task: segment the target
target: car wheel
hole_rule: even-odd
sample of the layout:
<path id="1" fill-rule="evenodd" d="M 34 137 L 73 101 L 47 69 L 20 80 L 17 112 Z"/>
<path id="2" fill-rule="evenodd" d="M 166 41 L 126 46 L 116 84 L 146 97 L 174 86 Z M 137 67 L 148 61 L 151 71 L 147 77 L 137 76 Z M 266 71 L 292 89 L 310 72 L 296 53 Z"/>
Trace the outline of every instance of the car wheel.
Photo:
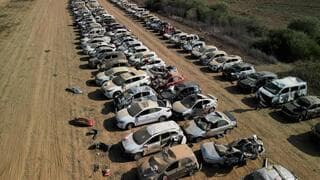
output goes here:
<path id="1" fill-rule="evenodd" d="M 159 123 L 160 122 L 166 121 L 167 118 L 165 116 L 161 116 L 159 119 Z"/>
<path id="2" fill-rule="evenodd" d="M 224 134 L 230 134 L 231 133 L 231 129 L 226 129 L 224 132 Z"/>
<path id="3" fill-rule="evenodd" d="M 142 158 L 142 153 L 140 152 L 135 154 L 134 154 L 133 158 L 135 159 L 133 160 L 138 160 Z"/>
<path id="4" fill-rule="evenodd" d="M 126 129 L 129 130 L 133 128 L 134 128 L 134 124 L 133 123 L 129 123 L 128 125 L 127 123 Z"/>
<path id="5" fill-rule="evenodd" d="M 113 94 L 113 98 L 115 98 L 121 94 L 121 93 L 122 92 L 118 91 Z"/>

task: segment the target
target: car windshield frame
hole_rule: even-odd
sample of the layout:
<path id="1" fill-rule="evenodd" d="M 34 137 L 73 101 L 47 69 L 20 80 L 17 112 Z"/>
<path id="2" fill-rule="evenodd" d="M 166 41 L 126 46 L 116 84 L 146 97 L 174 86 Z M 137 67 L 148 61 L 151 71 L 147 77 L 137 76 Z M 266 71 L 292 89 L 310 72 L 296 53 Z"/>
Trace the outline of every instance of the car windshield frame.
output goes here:
<path id="1" fill-rule="evenodd" d="M 124 84 L 125 82 L 125 80 L 120 76 L 118 76 L 114 78 L 113 77 L 112 81 L 115 85 L 120 86 Z"/>
<path id="2" fill-rule="evenodd" d="M 269 92 L 275 95 L 276 94 L 277 94 L 283 89 L 281 88 L 272 82 L 269 83 L 268 83 L 264 86 L 264 90 L 265 89 Z"/>
<path id="3" fill-rule="evenodd" d="M 207 121 L 205 117 L 199 117 L 201 118 L 197 118 L 195 121 L 196 126 L 202 130 L 205 131 L 207 130 L 209 125 L 210 125 L 210 122 Z"/>
<path id="4" fill-rule="evenodd" d="M 130 116 L 134 117 L 139 113 L 143 110 L 142 109 L 139 105 L 138 103 L 136 103 L 132 104 L 128 109 L 127 107 L 127 110 Z"/>
<path id="5" fill-rule="evenodd" d="M 134 141 L 139 145 L 143 144 L 145 142 L 151 138 L 152 136 L 148 131 L 147 127 L 144 127 L 138 130 L 139 131 L 134 132 L 132 136 Z"/>

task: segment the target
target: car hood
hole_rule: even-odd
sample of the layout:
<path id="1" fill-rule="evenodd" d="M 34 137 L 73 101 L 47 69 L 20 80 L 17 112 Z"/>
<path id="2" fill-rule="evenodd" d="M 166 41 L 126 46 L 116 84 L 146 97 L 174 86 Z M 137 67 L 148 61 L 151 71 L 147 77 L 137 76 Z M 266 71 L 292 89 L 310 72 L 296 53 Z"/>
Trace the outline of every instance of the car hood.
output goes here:
<path id="1" fill-rule="evenodd" d="M 219 66 L 223 63 L 216 62 L 218 61 L 213 60 L 212 62 L 211 60 L 209 64 L 213 66 Z"/>
<path id="2" fill-rule="evenodd" d="M 254 86 L 256 84 L 256 80 L 249 78 L 247 78 L 242 80 L 241 79 L 240 84 L 251 86 Z"/>
<path id="3" fill-rule="evenodd" d="M 188 111 L 188 108 L 185 107 L 181 102 L 182 101 L 178 101 L 174 103 L 173 104 L 173 110 L 177 112 L 182 113 Z"/>
<path id="4" fill-rule="evenodd" d="M 117 88 L 118 86 L 111 81 L 108 81 L 102 85 L 102 88 L 107 91 L 107 90 L 111 90 Z"/>
<path id="5" fill-rule="evenodd" d="M 132 118 L 129 114 L 127 109 L 126 108 L 119 111 L 116 113 L 116 117 L 117 121 L 125 121 Z"/>
<path id="6" fill-rule="evenodd" d="M 139 147 L 138 143 L 137 145 L 133 138 L 133 133 L 132 133 L 128 135 L 121 141 L 123 147 L 125 151 L 125 152 L 130 153 L 136 153 L 136 152 L 139 148 Z"/>
<path id="7" fill-rule="evenodd" d="M 99 72 L 96 76 L 96 78 L 103 78 L 101 77 L 105 78 L 106 77 L 105 72 Z"/>
<path id="8" fill-rule="evenodd" d="M 215 160 L 220 158 L 220 156 L 217 151 L 215 147 L 213 142 L 208 142 L 201 145 L 201 150 L 202 156 L 205 158 L 203 159 L 208 159 Z"/>
<path id="9" fill-rule="evenodd" d="M 203 136 L 202 135 L 206 132 L 204 131 L 197 126 L 194 120 L 192 121 L 187 123 L 185 127 L 184 128 L 184 132 L 185 130 L 186 134 L 191 135 L 195 137 Z"/>

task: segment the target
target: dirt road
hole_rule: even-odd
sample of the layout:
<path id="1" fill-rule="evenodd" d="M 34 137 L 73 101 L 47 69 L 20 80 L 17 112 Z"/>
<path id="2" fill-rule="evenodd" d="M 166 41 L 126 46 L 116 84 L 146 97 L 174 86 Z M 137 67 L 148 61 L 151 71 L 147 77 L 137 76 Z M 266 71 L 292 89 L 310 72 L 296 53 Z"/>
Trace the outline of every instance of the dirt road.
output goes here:
<path id="1" fill-rule="evenodd" d="M 72 20 L 67 9 L 67 0 L 50 0 L 46 1 L 34 0 L 28 10 L 16 14 L 14 18 L 22 20 L 7 37 L 1 37 L 0 50 L 1 63 L 0 72 L 0 114 L 2 118 L 0 126 L 0 179 L 104 179 L 99 172 L 93 174 L 92 169 L 93 164 L 108 165 L 113 173 L 110 179 L 132 179 L 137 162 L 131 162 L 121 157 L 116 144 L 129 132 L 117 130 L 113 124 L 113 116 L 111 102 L 105 100 L 101 94 L 90 81 L 92 73 L 86 66 L 86 57 L 79 55 L 77 32 L 73 29 Z M 199 67 L 185 59 L 183 55 L 171 50 L 153 34 L 145 31 L 141 25 L 125 16 L 122 12 L 105 1 L 101 0 L 101 4 L 122 23 L 129 27 L 145 44 L 158 53 L 158 55 L 170 64 L 176 65 L 181 72 L 189 79 L 198 82 L 206 92 L 216 95 L 220 99 L 219 110 L 232 110 L 239 120 L 239 127 L 228 136 L 217 141 L 226 142 L 240 136 L 245 136 L 255 133 L 262 137 L 266 144 L 267 156 L 291 169 L 302 179 L 313 179 L 319 175 L 319 155 L 305 133 L 309 130 L 310 125 L 316 122 L 315 120 L 298 124 L 285 124 L 270 117 L 268 109 L 258 112 L 252 110 L 251 101 L 245 100 L 243 95 L 235 94 L 229 83 L 220 81 L 218 76 L 202 72 Z M 73 127 L 67 122 L 74 117 L 89 117 L 97 119 L 97 129 L 101 131 L 97 141 L 115 145 L 108 154 L 87 150 L 93 141 L 90 137 L 84 136 L 89 129 Z M 260 166 L 262 160 L 251 162 L 247 166 L 228 172 L 216 171 L 206 167 L 192 179 L 215 177 L 230 179 L 235 179 Z M 79 85 L 84 91 L 84 95 L 70 95 L 63 90 L 70 85 Z M 10 1 L 1 1 L 5 3 Z M 199 147 L 195 146 L 195 150 Z"/>

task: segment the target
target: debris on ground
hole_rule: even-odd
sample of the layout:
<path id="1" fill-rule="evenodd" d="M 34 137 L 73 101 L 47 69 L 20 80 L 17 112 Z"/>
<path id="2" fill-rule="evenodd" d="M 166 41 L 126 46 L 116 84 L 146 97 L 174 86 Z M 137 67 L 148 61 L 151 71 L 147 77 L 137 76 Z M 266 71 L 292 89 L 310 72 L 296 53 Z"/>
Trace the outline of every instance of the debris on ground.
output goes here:
<path id="1" fill-rule="evenodd" d="M 106 164 L 102 170 L 102 174 L 105 178 L 106 177 L 111 175 L 111 171 L 108 165 L 107 166 Z"/>
<path id="2" fill-rule="evenodd" d="M 97 135 L 98 135 L 98 130 L 94 129 L 92 129 L 86 133 L 86 136 L 92 136 L 92 139 L 95 140 Z"/>
<path id="3" fill-rule="evenodd" d="M 96 121 L 94 119 L 80 118 L 76 118 L 74 119 L 69 121 L 69 124 L 74 126 L 81 127 L 91 127 L 95 125 Z"/>
<path id="4" fill-rule="evenodd" d="M 69 87 L 65 89 L 67 92 L 70 92 L 74 94 L 81 94 L 84 92 L 79 88 L 81 87 L 75 86 L 71 86 L 73 87 Z"/>
<path id="5" fill-rule="evenodd" d="M 92 150 L 96 150 L 96 149 L 100 150 L 104 152 L 108 152 L 111 146 L 101 142 L 97 142 L 95 143 L 88 147 L 90 148 L 87 149 Z"/>

